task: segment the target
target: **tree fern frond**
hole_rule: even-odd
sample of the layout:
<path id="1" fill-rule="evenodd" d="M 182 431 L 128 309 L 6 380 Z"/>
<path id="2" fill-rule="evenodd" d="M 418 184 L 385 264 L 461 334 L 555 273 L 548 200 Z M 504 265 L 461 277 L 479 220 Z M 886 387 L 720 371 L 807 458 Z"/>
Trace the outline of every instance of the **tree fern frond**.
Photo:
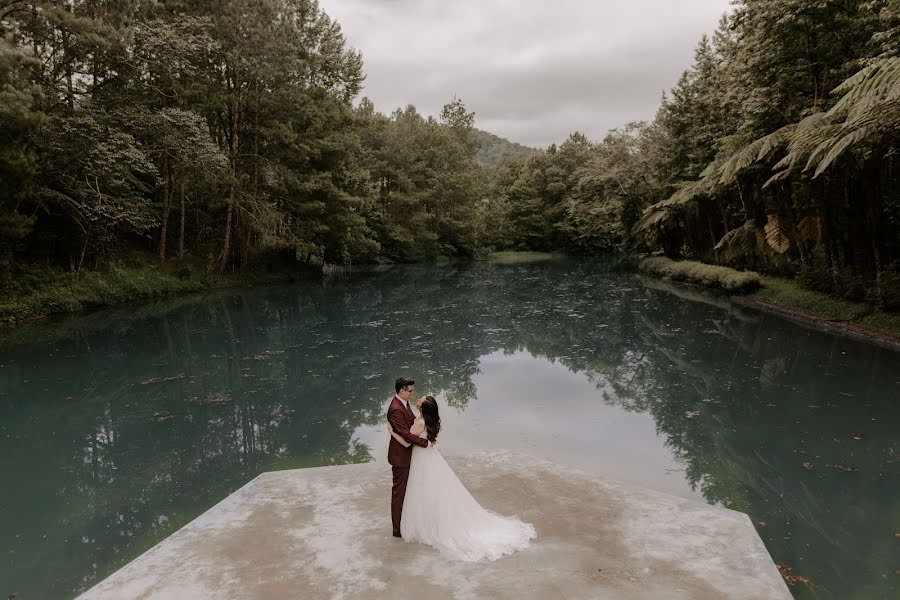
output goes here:
<path id="1" fill-rule="evenodd" d="M 764 189 L 774 184 L 787 178 L 791 175 L 791 169 L 786 169 L 777 172 L 764 183 L 763 186 Z"/>
<path id="2" fill-rule="evenodd" d="M 742 170 L 755 163 L 762 161 L 772 152 L 781 146 L 798 126 L 797 124 L 789 124 L 771 133 L 748 144 L 739 150 L 728 160 L 722 166 L 719 170 L 719 183 L 723 185 L 730 184 Z"/>
<path id="3" fill-rule="evenodd" d="M 763 187 L 782 179 L 802 163 L 817 146 L 829 138 L 829 137 L 840 128 L 832 123 L 826 112 L 819 112 L 805 118 L 798 123 L 796 129 L 791 133 L 787 149 L 787 154 L 773 166 L 773 171 L 784 172 L 785 176 L 772 177 Z"/>
<path id="4" fill-rule="evenodd" d="M 754 255 L 757 247 L 756 234 L 756 220 L 750 219 L 740 226 L 727 232 L 716 245 L 714 249 L 719 252 L 722 252 L 726 261 L 733 262 L 750 257 Z"/>
<path id="5" fill-rule="evenodd" d="M 769 246 L 777 253 L 782 254 L 790 248 L 791 243 L 781 226 L 780 219 L 777 214 L 769 214 L 767 223 L 764 228 L 766 240 Z"/>
<path id="6" fill-rule="evenodd" d="M 690 181 L 684 185 L 667 199 L 656 203 L 646 208 L 641 217 L 632 229 L 632 236 L 668 218 L 678 211 L 708 192 L 704 180 Z"/>
<path id="7" fill-rule="evenodd" d="M 813 176 L 815 178 L 822 174 L 844 151 L 860 142 L 872 134 L 873 126 L 864 126 L 854 130 L 840 138 L 837 142 L 833 144 L 829 151 L 819 163 Z"/>
<path id="8" fill-rule="evenodd" d="M 847 79 L 834 89 L 833 93 L 843 95 L 829 112 L 831 116 L 838 116 L 850 111 L 856 105 L 864 105 L 890 97 L 897 93 L 897 86 L 900 86 L 900 57 L 889 57 L 880 60 L 866 67 Z"/>
<path id="9" fill-rule="evenodd" d="M 813 242 L 817 243 L 821 241 L 822 237 L 822 221 L 820 217 L 810 215 L 803 218 L 796 226 L 797 236 L 798 241 L 803 242 Z"/>
<path id="10" fill-rule="evenodd" d="M 700 178 L 705 180 L 706 179 L 715 176 L 716 172 L 719 170 L 720 166 L 717 161 L 713 161 L 700 173 Z"/>
<path id="11" fill-rule="evenodd" d="M 874 147 L 885 142 L 885 138 L 896 137 L 900 131 L 900 101 L 886 101 L 868 106 L 864 111 L 858 113 L 854 112 L 844 123 L 825 140 L 820 143 L 810 155 L 804 171 L 815 168 L 814 178 L 819 176 L 837 160 L 848 149 L 866 142 L 866 147 Z"/>

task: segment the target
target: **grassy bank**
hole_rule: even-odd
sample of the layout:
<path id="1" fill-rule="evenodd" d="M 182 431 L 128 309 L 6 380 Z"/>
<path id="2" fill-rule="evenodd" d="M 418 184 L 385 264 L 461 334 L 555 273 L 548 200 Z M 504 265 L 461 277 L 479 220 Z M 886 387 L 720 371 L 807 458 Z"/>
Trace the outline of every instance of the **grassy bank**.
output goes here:
<path id="1" fill-rule="evenodd" d="M 501 251 L 499 252 L 494 252 L 488 255 L 487 260 L 492 263 L 501 264 L 512 264 L 541 262 L 563 258 L 562 254 L 523 251 Z"/>
<path id="2" fill-rule="evenodd" d="M 290 281 L 300 274 L 282 273 L 195 274 L 162 270 L 151 267 L 112 267 L 104 270 L 77 273 L 65 272 L 47 272 L 37 281 L 0 292 L 0 323 L 13 323 L 56 314 L 77 312 L 84 310 L 168 297 L 214 289 L 250 286 Z"/>
<path id="3" fill-rule="evenodd" d="M 851 334 L 855 337 L 883 341 L 893 347 L 900 348 L 900 314 L 882 311 L 868 304 L 839 299 L 801 287 L 792 280 L 765 276 L 752 272 L 734 270 L 729 268 L 689 261 L 674 261 L 661 257 L 652 257 L 641 260 L 639 267 L 642 272 L 671 281 L 686 283 L 724 291 L 737 296 L 733 301 L 737 304 L 790 318 L 828 331 Z"/>
<path id="4" fill-rule="evenodd" d="M 761 285 L 760 277 L 757 273 L 740 271 L 728 268 L 691 261 L 675 261 L 662 257 L 649 257 L 640 262 L 641 271 L 670 281 L 683 282 L 737 294 L 745 294 L 759 289 Z"/>

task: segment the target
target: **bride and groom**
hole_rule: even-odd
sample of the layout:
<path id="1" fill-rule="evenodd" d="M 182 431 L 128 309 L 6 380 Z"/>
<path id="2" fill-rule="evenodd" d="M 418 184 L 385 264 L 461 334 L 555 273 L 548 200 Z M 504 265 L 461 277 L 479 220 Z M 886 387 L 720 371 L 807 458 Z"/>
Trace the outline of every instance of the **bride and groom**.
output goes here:
<path id="1" fill-rule="evenodd" d="M 391 510 L 394 537 L 402 537 L 404 541 L 429 544 L 449 558 L 467 561 L 494 560 L 504 555 L 526 547 L 536 535 L 534 527 L 514 517 L 505 517 L 484 509 L 470 494 L 435 447 L 441 425 L 437 403 L 431 395 L 419 398 L 415 404 L 421 416 L 416 417 L 410 405 L 414 390 L 414 380 L 401 377 L 394 382 L 396 395 L 392 398 L 387 412 L 388 430 L 391 435 L 387 457 L 393 471 Z"/>

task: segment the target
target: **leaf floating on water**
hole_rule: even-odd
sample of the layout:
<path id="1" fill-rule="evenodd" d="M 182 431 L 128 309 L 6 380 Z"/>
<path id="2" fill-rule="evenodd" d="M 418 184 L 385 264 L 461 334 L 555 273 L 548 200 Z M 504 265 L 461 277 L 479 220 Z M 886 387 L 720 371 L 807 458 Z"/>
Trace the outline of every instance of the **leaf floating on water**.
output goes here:
<path id="1" fill-rule="evenodd" d="M 814 589 L 816 586 L 811 580 L 801 575 L 797 575 L 792 572 L 792 568 L 784 564 L 776 564 L 779 572 L 787 584 L 791 586 L 800 585 L 804 585 Z"/>
<path id="2" fill-rule="evenodd" d="M 263 352 L 255 355 L 251 357 L 244 357 L 244 360 L 271 360 L 279 356 L 284 354 L 284 350 L 267 350 Z"/>
<path id="3" fill-rule="evenodd" d="M 174 416 L 170 414 L 166 411 L 158 411 L 153 413 L 153 418 L 158 422 L 174 419 Z"/>
<path id="4" fill-rule="evenodd" d="M 184 373 L 180 373 L 175 375 L 166 377 L 161 377 L 151 378 L 146 380 L 141 383 L 144 385 L 151 384 L 155 384 L 165 382 L 178 380 L 186 378 Z"/>
<path id="5" fill-rule="evenodd" d="M 191 397 L 184 400 L 186 402 L 191 404 L 208 405 L 223 404 L 231 401 L 231 397 L 229 394 L 221 392 L 212 392 L 203 398 Z"/>
<path id="6" fill-rule="evenodd" d="M 848 472 L 856 471 L 859 469 L 854 466 L 850 465 L 840 464 L 842 465 L 825 465 L 830 467 Z"/>

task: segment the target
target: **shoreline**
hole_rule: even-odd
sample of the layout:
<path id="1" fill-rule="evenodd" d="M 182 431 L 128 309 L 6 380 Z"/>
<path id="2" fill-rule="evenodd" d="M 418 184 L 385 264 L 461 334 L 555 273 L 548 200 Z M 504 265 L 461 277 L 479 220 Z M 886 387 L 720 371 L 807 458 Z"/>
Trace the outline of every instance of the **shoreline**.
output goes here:
<path id="1" fill-rule="evenodd" d="M 752 272 L 738 271 L 730 268 L 689 261 L 674 261 L 655 257 L 641 260 L 638 269 L 642 275 L 665 282 L 676 288 L 704 290 L 728 299 L 731 305 L 779 317 L 821 332 L 845 337 L 900 353 L 900 313 L 885 312 L 863 303 L 837 299 L 823 294 L 802 288 L 791 280 L 760 275 Z M 758 281 L 758 285 L 745 290 L 731 290 L 719 283 L 721 275 L 730 273 Z M 717 275 L 710 277 L 696 276 L 699 264 L 699 271 L 707 270 Z M 885 323 L 884 327 L 872 326 L 871 321 Z"/>
<path id="2" fill-rule="evenodd" d="M 114 267 L 99 271 L 89 271 L 79 274 L 61 271 L 54 272 L 41 284 L 29 290 L 0 294 L 0 332 L 9 331 L 17 327 L 67 315 L 88 314 L 93 311 L 180 297 L 212 291 L 244 288 L 312 281 L 330 277 L 371 273 L 394 266 L 394 263 L 365 263 L 349 268 L 331 265 L 324 266 L 300 265 L 294 270 L 252 271 L 223 274 L 211 274 L 200 271 L 186 276 L 174 270 L 159 270 L 154 266 Z M 488 262 L 498 264 L 518 264 L 558 259 L 564 255 L 533 252 L 497 252 L 480 259 L 461 262 Z M 436 260 L 433 264 L 450 264 L 462 261 L 450 260 Z"/>
<path id="3" fill-rule="evenodd" d="M 651 279 L 665 282 L 674 288 L 702 290 L 722 298 L 733 306 L 779 317 L 822 332 L 846 337 L 900 352 L 900 313 L 881 312 L 866 304 L 841 300 L 801 288 L 791 280 L 769 277 L 711 265 L 702 265 L 698 275 L 698 263 L 687 261 L 668 261 L 662 269 L 659 259 L 645 259 L 638 263 L 638 272 Z M 18 295 L 9 294 L 0 298 L 0 332 L 9 332 L 23 325 L 33 324 L 68 315 L 88 314 L 93 311 L 140 304 L 206 292 L 309 281 L 326 276 L 309 268 L 289 271 L 236 273 L 219 275 L 203 274 L 184 277 L 175 272 L 143 268 L 119 268 L 76 276 L 64 272 L 41 288 Z M 508 264 L 538 262 L 559 257 L 553 254 L 504 252 L 491 255 L 485 262 Z M 743 289 L 729 289 L 738 276 L 746 280 L 758 280 L 759 284 Z M 706 267 L 713 276 L 704 279 Z"/>
<path id="4" fill-rule="evenodd" d="M 248 288 L 313 280 L 315 276 L 309 271 L 257 272 L 225 274 L 204 274 L 185 277 L 173 272 L 162 272 L 152 269 L 131 268 L 87 273 L 80 277 L 62 272 L 57 278 L 38 288 L 27 292 L 7 294 L 0 298 L 0 332 L 8 332 L 24 325 L 43 322 L 49 319 L 79 314 L 86 315 L 97 310 L 111 309 L 221 290 Z"/>
<path id="5" fill-rule="evenodd" d="M 833 320 L 782 305 L 769 302 L 750 297 L 732 296 L 729 300 L 736 306 L 780 317 L 818 331 L 846 337 L 862 342 L 876 345 L 900 353 L 900 336 L 884 331 L 864 326 L 848 320 Z"/>

